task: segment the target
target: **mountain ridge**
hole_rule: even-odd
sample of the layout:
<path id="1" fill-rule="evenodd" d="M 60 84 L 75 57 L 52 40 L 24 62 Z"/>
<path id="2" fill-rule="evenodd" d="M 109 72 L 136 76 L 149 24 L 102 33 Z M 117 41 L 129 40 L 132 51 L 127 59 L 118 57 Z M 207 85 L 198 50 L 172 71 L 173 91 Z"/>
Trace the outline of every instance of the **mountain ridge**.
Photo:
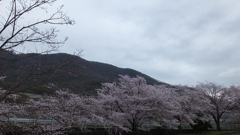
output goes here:
<path id="1" fill-rule="evenodd" d="M 100 88 L 102 83 L 107 82 L 113 82 L 121 75 L 128 75 L 131 77 L 141 76 L 145 78 L 148 84 L 163 84 L 168 85 L 167 83 L 161 82 L 147 75 L 133 69 L 127 68 L 121 68 L 110 64 L 93 61 L 89 61 L 77 56 L 64 53 L 48 54 L 33 54 L 35 53 L 27 54 L 15 54 L 11 52 L 4 52 L 0 51 L 0 65 L 5 65 L 1 67 L 0 76 L 7 76 L 6 83 L 2 85 L 6 90 L 15 82 L 28 74 L 32 72 L 37 73 L 46 70 L 63 63 L 68 62 L 66 65 L 56 69 L 56 71 L 50 71 L 45 73 L 52 76 L 46 79 L 41 85 L 31 88 L 28 92 L 40 94 L 45 94 L 47 90 L 43 86 L 50 83 L 54 84 L 61 88 L 67 88 L 77 93 L 94 93 L 96 88 Z M 40 77 L 38 76 L 30 78 L 24 85 L 27 85 Z M 8 64 L 4 64 L 4 62 L 9 62 Z M 45 74 L 42 76 L 46 76 Z"/>

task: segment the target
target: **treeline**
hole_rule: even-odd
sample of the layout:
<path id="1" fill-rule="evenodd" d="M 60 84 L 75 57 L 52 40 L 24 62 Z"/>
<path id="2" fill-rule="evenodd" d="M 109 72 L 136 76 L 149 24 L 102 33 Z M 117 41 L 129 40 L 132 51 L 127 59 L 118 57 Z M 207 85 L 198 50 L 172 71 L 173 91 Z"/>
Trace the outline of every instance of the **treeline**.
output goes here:
<path id="1" fill-rule="evenodd" d="M 239 118 L 240 88 L 239 86 L 234 86 L 226 87 L 212 83 L 200 83 L 194 87 L 190 87 L 178 85 L 173 87 L 162 85 L 149 85 L 144 78 L 139 76 L 132 78 L 128 76 L 120 76 L 119 79 L 112 83 L 103 83 L 101 89 L 96 90 L 98 95 L 94 96 L 83 96 L 73 93 L 69 90 L 65 89 L 58 89 L 52 97 L 48 96 L 41 98 L 28 100 L 22 104 L 18 104 L 15 102 L 20 96 L 16 94 L 11 94 L 8 96 L 1 102 L 0 119 L 1 133 L 7 133 L 11 132 L 28 134 L 68 134 L 72 132 L 74 127 L 86 132 L 88 127 L 99 125 L 98 126 L 104 128 L 110 132 L 120 133 L 123 132 L 136 132 L 140 130 L 147 130 L 155 127 L 167 129 L 175 129 L 180 128 L 183 123 L 187 123 L 193 126 L 203 123 L 208 123 L 213 119 L 219 131 L 221 129 L 220 122 L 224 116 L 226 121 L 233 121 Z M 35 120 L 35 121 L 27 123 L 16 122 L 8 118 L 27 118 Z M 56 89 L 55 84 L 50 84 L 46 86 L 50 89 Z M 51 120 L 51 122 L 47 123 L 42 122 L 41 120 Z M 2 90 L 0 92 L 3 93 L 6 91 Z"/>

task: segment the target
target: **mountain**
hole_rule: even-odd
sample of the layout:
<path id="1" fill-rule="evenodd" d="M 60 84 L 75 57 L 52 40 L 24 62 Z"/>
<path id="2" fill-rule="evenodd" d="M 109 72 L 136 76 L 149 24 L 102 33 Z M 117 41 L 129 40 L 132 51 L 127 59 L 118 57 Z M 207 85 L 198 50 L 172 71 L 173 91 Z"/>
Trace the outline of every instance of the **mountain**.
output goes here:
<path id="1" fill-rule="evenodd" d="M 142 73 L 132 69 L 126 68 L 121 68 L 108 64 L 97 62 L 87 61 L 80 57 L 63 53 L 53 54 L 23 54 L 16 54 L 12 52 L 6 51 L 0 51 L 0 76 L 6 76 L 5 81 L 1 85 L 4 89 L 8 89 L 14 86 L 17 82 L 21 82 L 17 89 L 22 89 L 26 88 L 32 84 L 40 82 L 37 86 L 32 87 L 26 92 L 41 94 L 47 94 L 52 92 L 48 88 L 43 87 L 50 84 L 54 84 L 60 88 L 68 88 L 73 91 L 77 93 L 86 93 L 90 94 L 95 93 L 95 89 L 100 88 L 102 83 L 107 82 L 112 82 L 116 81 L 119 75 L 128 75 L 132 77 L 138 76 L 142 76 L 146 79 L 148 84 L 167 84 L 156 80 Z M 50 70 L 55 69 L 57 70 Z M 22 82 L 20 81 L 25 80 Z"/>

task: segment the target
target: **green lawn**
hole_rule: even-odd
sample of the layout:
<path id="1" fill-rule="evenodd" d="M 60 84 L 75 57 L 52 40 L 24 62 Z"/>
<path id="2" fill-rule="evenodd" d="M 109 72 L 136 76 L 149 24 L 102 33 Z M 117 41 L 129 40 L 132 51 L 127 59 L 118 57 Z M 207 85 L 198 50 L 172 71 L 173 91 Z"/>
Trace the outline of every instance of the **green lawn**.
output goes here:
<path id="1" fill-rule="evenodd" d="M 230 135 L 234 133 L 240 133 L 239 131 L 207 131 L 209 132 L 196 133 L 182 134 L 177 134 L 180 135 Z"/>

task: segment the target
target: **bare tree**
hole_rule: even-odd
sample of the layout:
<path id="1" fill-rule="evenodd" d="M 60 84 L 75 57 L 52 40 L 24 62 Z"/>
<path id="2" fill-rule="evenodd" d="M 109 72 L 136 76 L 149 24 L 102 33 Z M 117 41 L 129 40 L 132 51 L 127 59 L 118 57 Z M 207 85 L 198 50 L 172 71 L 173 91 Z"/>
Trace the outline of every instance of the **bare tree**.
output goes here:
<path id="1" fill-rule="evenodd" d="M 0 71 L 4 69 L 9 68 L 5 65 L 9 65 L 14 62 L 31 57 L 36 57 L 40 54 L 47 54 L 51 52 L 56 51 L 61 45 L 65 43 L 68 38 L 67 37 L 59 41 L 57 34 L 60 31 L 54 27 L 57 25 L 73 25 L 75 22 L 68 17 L 62 10 L 63 6 L 60 6 L 56 11 L 52 13 L 48 13 L 49 7 L 55 4 L 58 0 L 10 0 L 8 1 L 0 1 L 0 6 L 1 10 L 0 17 Z M 59 64 L 55 65 L 50 65 L 49 68 L 41 70 L 36 70 L 40 68 L 35 65 L 36 64 L 30 65 L 33 69 L 25 68 L 26 72 L 21 73 L 14 81 L 15 83 L 6 89 L 5 88 L 6 92 L 0 95 L 0 102 L 2 101 L 9 95 L 18 93 L 33 87 L 39 84 L 48 78 L 52 76 L 57 69 L 64 66 L 69 64 L 74 58 L 72 56 L 70 59 L 64 60 L 60 60 Z M 34 53 L 27 55 L 7 55 L 10 53 L 14 53 L 18 52 L 16 48 L 20 46 L 33 45 L 37 43 L 43 46 L 43 44 L 47 45 L 47 49 L 40 51 L 38 50 Z M 26 20 L 29 16 L 29 14 L 36 13 L 34 11 L 40 11 L 41 15 L 38 19 Z M 0 77 L 8 78 L 8 75 L 0 73 Z M 26 82 L 30 82 L 37 79 L 38 80 L 26 85 Z M 41 78 L 40 76 L 48 74 L 48 75 Z M 20 87 L 24 84 L 25 87 Z M 7 2 L 10 5 L 6 5 Z M 19 80 L 19 76 L 21 76 Z"/>
<path id="2" fill-rule="evenodd" d="M 39 26 L 42 25 L 73 25 L 75 22 L 68 17 L 62 10 L 63 6 L 59 7 L 54 13 L 45 18 L 39 20 L 33 21 L 28 21 L 24 20 L 25 16 L 29 15 L 28 14 L 40 9 L 41 11 L 47 15 L 48 7 L 49 6 L 55 3 L 58 0 L 11 0 L 10 2 L 10 6 L 8 7 L 6 12 L 7 16 L 5 16 L 1 15 L 0 30 L 0 48 L 1 50 L 5 50 L 14 49 L 14 48 L 27 42 L 48 44 L 49 46 L 48 50 L 47 52 L 55 50 L 59 47 L 59 45 L 64 43 L 67 39 L 67 36 L 65 39 L 61 40 L 57 40 L 57 35 L 58 31 L 57 29 L 53 27 L 45 30 L 40 29 Z"/>

